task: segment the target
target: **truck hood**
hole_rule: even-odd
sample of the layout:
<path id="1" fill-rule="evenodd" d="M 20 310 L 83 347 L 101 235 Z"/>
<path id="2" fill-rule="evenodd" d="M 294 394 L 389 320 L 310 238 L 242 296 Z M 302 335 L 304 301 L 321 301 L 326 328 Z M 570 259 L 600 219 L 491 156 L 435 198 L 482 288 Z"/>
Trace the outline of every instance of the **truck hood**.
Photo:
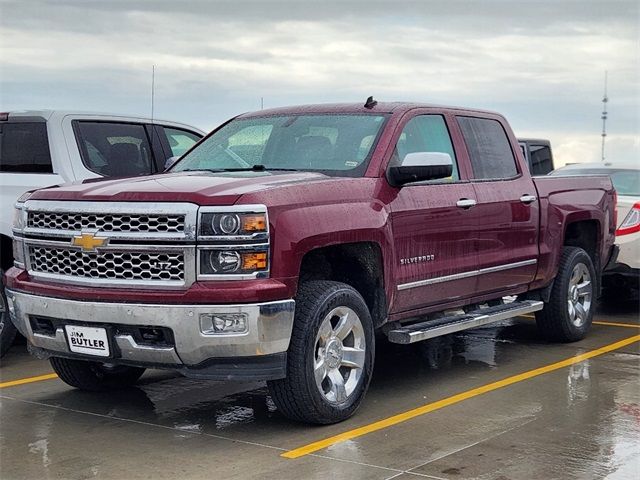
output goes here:
<path id="1" fill-rule="evenodd" d="M 280 172 L 238 172 L 220 173 L 198 172 L 186 172 L 109 180 L 97 179 L 46 188 L 37 191 L 29 198 L 40 200 L 101 201 L 160 202 L 167 201 L 196 203 L 200 205 L 232 205 L 244 194 L 257 193 L 268 189 L 319 182 L 336 181 L 337 179 L 319 173 L 303 172 L 288 173 Z"/>

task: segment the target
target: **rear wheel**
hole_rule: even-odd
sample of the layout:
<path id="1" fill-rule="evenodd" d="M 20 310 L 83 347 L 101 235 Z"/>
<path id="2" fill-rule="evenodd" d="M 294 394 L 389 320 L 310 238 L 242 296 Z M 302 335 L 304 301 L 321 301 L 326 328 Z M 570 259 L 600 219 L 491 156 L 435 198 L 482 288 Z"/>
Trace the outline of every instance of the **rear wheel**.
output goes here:
<path id="1" fill-rule="evenodd" d="M 311 281 L 302 285 L 298 295 L 293 332 L 287 358 L 287 378 L 268 382 L 270 393 L 278 409 L 289 418 L 310 423 L 327 424 L 339 422 L 351 416 L 358 407 L 366 392 L 372 373 L 374 358 L 374 333 L 369 310 L 359 293 L 349 285 L 330 281 Z"/>
<path id="2" fill-rule="evenodd" d="M 82 390 L 95 391 L 102 391 L 119 389 L 128 387 L 134 385 L 145 371 L 144 368 L 133 367 L 120 365 L 102 364 L 102 363 L 79 360 L 56 357 L 51 357 L 50 362 L 54 371 L 63 381 L 69 385 Z"/>
<path id="3" fill-rule="evenodd" d="M 546 338 L 553 341 L 570 342 L 584 338 L 592 323 L 595 306 L 597 287 L 597 277 L 591 258 L 583 249 L 576 247 L 564 247 L 562 253 L 558 272 L 553 285 L 549 301 L 545 305 L 544 309 L 536 313 L 536 321 L 539 329 Z"/>
<path id="4" fill-rule="evenodd" d="M 12 345 L 16 336 L 17 331 L 10 318 L 7 306 L 4 284 L 4 271 L 0 270 L 0 296 L 0 358 L 5 355 Z"/>

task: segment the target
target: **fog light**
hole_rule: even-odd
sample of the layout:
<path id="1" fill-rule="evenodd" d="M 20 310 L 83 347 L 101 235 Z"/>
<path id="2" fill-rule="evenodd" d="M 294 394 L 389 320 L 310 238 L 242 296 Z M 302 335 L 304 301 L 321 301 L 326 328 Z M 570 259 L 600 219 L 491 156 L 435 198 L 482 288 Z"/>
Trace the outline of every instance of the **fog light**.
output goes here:
<path id="1" fill-rule="evenodd" d="M 247 314 L 200 314 L 200 329 L 202 333 L 208 335 L 233 334 L 246 333 L 248 330 Z"/>

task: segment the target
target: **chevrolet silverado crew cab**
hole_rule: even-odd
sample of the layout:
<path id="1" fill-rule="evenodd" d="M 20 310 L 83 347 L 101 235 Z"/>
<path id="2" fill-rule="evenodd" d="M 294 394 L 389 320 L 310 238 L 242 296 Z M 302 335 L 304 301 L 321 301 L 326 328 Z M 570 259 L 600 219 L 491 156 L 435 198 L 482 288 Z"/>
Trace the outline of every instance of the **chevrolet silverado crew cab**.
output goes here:
<path id="1" fill-rule="evenodd" d="M 0 112 L 0 201 L 5 207 L 0 210 L 0 268 L 5 271 L 13 264 L 12 249 L 12 209 L 10 208 L 24 192 L 52 185 L 95 178 L 132 176 L 155 173 L 163 170 L 167 160 L 183 153 L 204 136 L 204 132 L 194 127 L 174 122 L 113 114 L 43 110 Z M 4 305 L 4 285 L 0 291 L 0 357 L 10 347 L 16 332 L 6 313 Z"/>
<path id="2" fill-rule="evenodd" d="M 603 267 L 610 259 L 616 226 L 615 193 L 609 177 L 531 177 L 509 124 L 498 113 L 406 103 L 378 103 L 370 98 L 365 105 L 321 105 L 267 110 L 241 115 L 222 125 L 183 156 L 166 174 L 41 189 L 18 200 L 15 217 L 15 266 L 6 273 L 8 310 L 17 328 L 28 338 L 33 353 L 47 357 L 62 380 L 79 389 L 102 390 L 134 384 L 146 368 L 174 369 L 187 376 L 223 380 L 267 380 L 272 400 L 285 416 L 309 423 L 333 423 L 351 416 L 366 394 L 374 363 L 376 338 L 407 344 L 535 311 L 540 332 L 553 341 L 574 341 L 583 338 L 591 325 Z"/>

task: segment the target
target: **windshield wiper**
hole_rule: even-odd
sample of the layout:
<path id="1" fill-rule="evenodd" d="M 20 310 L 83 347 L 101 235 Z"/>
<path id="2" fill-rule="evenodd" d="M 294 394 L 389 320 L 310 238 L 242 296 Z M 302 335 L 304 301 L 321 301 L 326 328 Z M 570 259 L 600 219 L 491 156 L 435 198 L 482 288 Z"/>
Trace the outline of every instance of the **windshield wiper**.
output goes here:
<path id="1" fill-rule="evenodd" d="M 233 172 L 254 171 L 258 172 L 267 171 L 299 171 L 298 169 L 288 168 L 275 168 L 267 167 L 261 164 L 256 164 L 250 167 L 229 168 L 213 169 L 201 168 L 193 169 L 189 169 L 181 170 L 186 172 L 201 171 L 205 171 L 217 173 L 226 172 Z"/>
<path id="2" fill-rule="evenodd" d="M 267 167 L 262 164 L 255 164 L 250 167 L 235 168 L 231 168 L 223 169 L 225 171 L 298 171 L 297 169 L 287 168 L 275 168 Z"/>

